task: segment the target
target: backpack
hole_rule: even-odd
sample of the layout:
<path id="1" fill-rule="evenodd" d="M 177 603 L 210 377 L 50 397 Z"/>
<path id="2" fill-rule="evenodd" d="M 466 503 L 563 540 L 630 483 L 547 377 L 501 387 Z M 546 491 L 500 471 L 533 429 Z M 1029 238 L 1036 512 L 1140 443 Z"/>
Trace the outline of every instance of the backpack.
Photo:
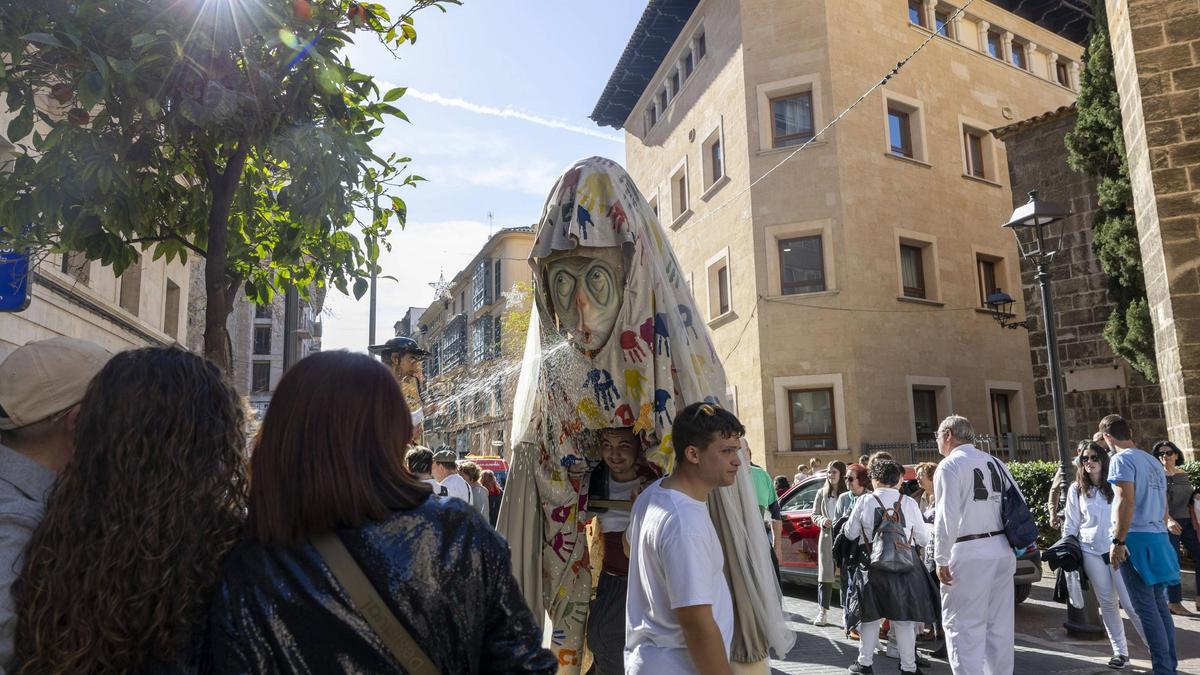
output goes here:
<path id="1" fill-rule="evenodd" d="M 899 496 L 892 509 L 886 508 L 876 495 L 872 495 L 879 507 L 877 518 L 878 521 L 872 536 L 869 566 L 873 570 L 896 573 L 909 572 L 915 567 L 915 553 L 905 531 L 905 520 L 900 506 L 904 495 Z"/>
<path id="2" fill-rule="evenodd" d="M 988 466 L 994 472 L 999 473 L 1005 486 L 1001 491 L 1001 519 L 1004 533 L 1011 547 L 1015 549 L 1023 550 L 1036 541 L 1039 531 L 1032 514 L 1025 500 L 1016 486 L 1008 477 L 1008 473 L 1001 468 L 997 468 L 994 459 Z"/>

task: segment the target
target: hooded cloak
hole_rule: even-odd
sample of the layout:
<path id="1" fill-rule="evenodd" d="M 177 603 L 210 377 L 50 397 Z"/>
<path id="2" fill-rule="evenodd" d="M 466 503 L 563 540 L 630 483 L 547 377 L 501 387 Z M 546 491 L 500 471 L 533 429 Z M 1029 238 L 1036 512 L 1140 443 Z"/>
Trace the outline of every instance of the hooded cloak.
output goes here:
<path id="1" fill-rule="evenodd" d="M 548 612 L 553 623 L 552 650 L 559 659 L 560 672 L 579 671 L 591 581 L 582 512 L 587 508 L 587 471 L 600 462 L 596 432 L 606 428 L 631 427 L 641 440 L 647 459 L 669 473 L 675 461 L 670 429 L 677 411 L 700 400 L 726 405 L 726 380 L 706 327 L 681 274 L 680 266 L 653 212 L 624 169 L 611 160 L 595 157 L 576 162 L 556 183 L 544 207 L 529 260 L 533 269 L 534 305 L 515 401 L 510 478 L 498 526 L 511 545 L 514 572 L 536 617 Z M 769 657 L 768 647 L 787 654 L 794 638 L 783 619 L 780 589 L 770 561 L 769 545 L 758 510 L 747 457 L 734 485 L 716 490 L 708 502 L 723 547 L 737 621 L 731 650 L 734 661 L 753 662 Z M 623 285 L 620 310 L 606 344 L 586 355 L 567 343 L 559 331 L 546 275 L 546 258 L 559 251 L 585 255 L 593 248 L 619 248 L 623 255 Z"/>

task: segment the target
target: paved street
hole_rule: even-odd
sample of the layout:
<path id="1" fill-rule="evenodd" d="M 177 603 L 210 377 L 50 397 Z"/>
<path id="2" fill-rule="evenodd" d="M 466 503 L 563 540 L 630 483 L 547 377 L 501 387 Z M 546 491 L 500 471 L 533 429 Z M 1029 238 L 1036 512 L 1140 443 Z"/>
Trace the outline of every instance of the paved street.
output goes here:
<path id="1" fill-rule="evenodd" d="M 1105 665 L 1110 655 L 1107 640 L 1082 641 L 1068 636 L 1062 626 L 1066 613 L 1065 606 L 1052 601 L 1053 581 L 1047 575 L 1034 589 L 1031 597 L 1016 608 L 1017 652 L 1014 672 L 1063 675 L 1089 675 L 1112 672 Z M 810 622 L 816 611 L 815 588 L 786 586 L 785 591 L 785 610 L 790 626 L 797 634 L 796 644 L 785 660 L 772 661 L 772 673 L 823 674 L 844 673 L 857 655 L 858 643 L 844 638 L 840 627 L 815 628 Z M 1178 619 L 1176 623 L 1180 673 L 1200 674 L 1200 619 Z M 1126 626 L 1131 642 L 1134 670 L 1125 672 L 1149 672 L 1149 655 L 1127 621 Z M 879 655 L 874 662 L 875 672 L 883 675 L 899 672 L 898 661 Z M 929 675 L 951 675 L 947 662 L 933 660 L 931 667 L 921 669 Z M 830 622 L 841 622 L 841 611 L 835 608 L 830 611 Z M 1191 574 L 1185 574 L 1185 588 L 1191 589 Z"/>

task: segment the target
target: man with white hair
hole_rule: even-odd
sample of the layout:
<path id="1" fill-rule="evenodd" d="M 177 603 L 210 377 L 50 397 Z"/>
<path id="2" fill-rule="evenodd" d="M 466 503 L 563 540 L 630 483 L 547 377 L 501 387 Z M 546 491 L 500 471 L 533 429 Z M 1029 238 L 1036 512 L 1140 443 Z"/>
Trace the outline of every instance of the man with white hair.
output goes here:
<path id="1" fill-rule="evenodd" d="M 936 435 L 939 451 L 945 458 L 939 465 L 934 478 L 935 508 L 934 555 L 941 586 L 943 621 L 951 667 L 955 675 L 995 675 L 1012 673 L 1014 652 L 1014 587 L 1015 555 L 1007 540 L 1001 515 L 1001 495 L 1013 478 L 1003 462 L 974 447 L 975 434 L 968 419 L 952 415 L 941 422 Z"/>

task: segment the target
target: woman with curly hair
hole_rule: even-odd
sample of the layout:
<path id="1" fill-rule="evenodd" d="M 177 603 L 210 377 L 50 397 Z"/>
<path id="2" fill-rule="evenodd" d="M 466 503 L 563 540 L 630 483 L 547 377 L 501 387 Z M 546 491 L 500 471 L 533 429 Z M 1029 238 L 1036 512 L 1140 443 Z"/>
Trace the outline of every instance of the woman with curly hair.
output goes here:
<path id="1" fill-rule="evenodd" d="M 368 356 L 339 351 L 318 353 L 301 360 L 284 375 L 275 392 L 254 447 L 247 538 L 229 557 L 212 610 L 214 672 L 224 673 L 411 673 L 412 653 L 384 642 L 359 611 L 359 602 L 341 584 L 349 569 L 342 556 L 331 567 L 325 555 L 342 547 L 364 579 L 359 589 L 373 588 L 379 597 L 371 617 L 390 614 L 423 650 L 438 673 L 553 673 L 557 660 L 541 646 L 542 634 L 518 589 L 507 543 L 462 499 L 432 496 L 430 487 L 406 471 L 401 459 L 412 434 L 412 421 L 399 385 L 383 365 Z"/>
<path id="2" fill-rule="evenodd" d="M 76 449 L 48 499 L 45 514 L 30 541 L 20 578 L 14 587 L 17 621 L 15 640 L 16 672 L 26 675 L 49 673 L 186 673 L 207 671 L 206 612 L 224 557 L 239 539 L 246 502 L 243 414 L 237 395 L 212 362 L 176 348 L 147 348 L 116 354 L 96 376 L 83 399 L 75 434 Z"/>

